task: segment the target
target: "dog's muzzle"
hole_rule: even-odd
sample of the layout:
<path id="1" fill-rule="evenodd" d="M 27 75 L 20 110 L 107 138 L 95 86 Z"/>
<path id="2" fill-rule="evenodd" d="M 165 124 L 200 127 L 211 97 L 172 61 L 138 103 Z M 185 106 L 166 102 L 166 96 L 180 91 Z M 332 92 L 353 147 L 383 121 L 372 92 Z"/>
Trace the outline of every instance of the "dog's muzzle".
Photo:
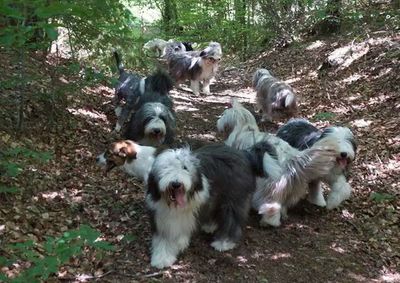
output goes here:
<path id="1" fill-rule="evenodd" d="M 344 169 L 351 163 L 351 159 L 348 155 L 347 152 L 341 152 L 339 157 L 336 158 L 336 160 L 339 166 L 343 169 Z"/>
<path id="2" fill-rule="evenodd" d="M 166 191 L 167 199 L 169 204 L 173 203 L 175 206 L 180 207 L 184 207 L 186 202 L 185 199 L 185 190 L 183 184 L 177 181 L 172 181 L 169 185 Z"/>

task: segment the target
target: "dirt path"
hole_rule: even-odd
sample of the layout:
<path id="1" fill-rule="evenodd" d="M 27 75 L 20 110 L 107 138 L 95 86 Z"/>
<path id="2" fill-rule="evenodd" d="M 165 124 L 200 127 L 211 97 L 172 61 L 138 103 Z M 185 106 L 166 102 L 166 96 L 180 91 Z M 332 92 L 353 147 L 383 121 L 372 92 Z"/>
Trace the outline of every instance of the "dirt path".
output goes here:
<path id="1" fill-rule="evenodd" d="M 7 215 L 5 241 L 22 240 L 26 235 L 42 242 L 45 235 L 59 234 L 80 224 L 88 224 L 102 233 L 104 239 L 113 243 L 117 250 L 100 258 L 90 253 L 80 257 L 61 268 L 59 277 L 76 278 L 77 274 L 106 275 L 97 280 L 104 282 L 158 281 L 173 282 L 400 282 L 400 245 L 399 241 L 400 197 L 400 155 L 399 118 L 400 106 L 398 78 L 400 72 L 398 61 L 381 54 L 388 53 L 384 46 L 376 46 L 366 57 L 341 72 L 333 71 L 319 78 L 317 69 L 327 54 L 339 45 L 331 41 L 317 50 L 306 50 L 308 44 L 265 54 L 241 68 L 230 68 L 221 72 L 211 89 L 212 96 L 195 96 L 188 92 L 174 90 L 172 94 L 177 114 L 178 142 L 219 141 L 216 131 L 216 120 L 223 111 L 232 96 L 238 97 L 250 111 L 254 108 L 254 92 L 248 87 L 250 74 L 258 67 L 269 67 L 280 77 L 290 81 L 302 98 L 298 116 L 312 119 L 319 126 L 338 123 L 351 126 L 359 141 L 358 155 L 350 178 L 354 192 L 353 197 L 334 212 L 318 208 L 305 202 L 289 212 L 289 217 L 280 228 L 261 228 L 258 223 L 258 215 L 251 213 L 244 236 L 239 246 L 230 252 L 218 253 L 210 247 L 211 238 L 201 233 L 194 235 L 190 246 L 172 267 L 161 271 L 151 268 L 149 263 L 150 227 L 144 204 L 144 189 L 139 182 L 118 171 L 111 172 L 106 178 L 94 163 L 95 157 L 113 138 L 110 132 L 112 121 L 105 111 L 112 90 L 101 87 L 87 90 L 85 96 L 71 107 L 77 110 L 71 118 L 72 128 L 65 130 L 60 159 L 38 169 L 43 178 L 38 178 L 36 171 L 28 172 L 20 185 L 31 189 L 32 194 L 24 194 L 12 203 L 3 200 L 2 215 Z M 268 131 L 274 132 L 280 123 L 263 128 Z M 344 82 L 352 76 L 360 78 L 350 83 Z M 26 219 L 16 218 L 10 215 L 25 215 Z M 45 213 L 46 217 L 36 221 L 36 217 Z M 32 214 L 31 207 L 36 207 L 38 211 Z M 391 196 L 382 199 L 383 194 Z"/>

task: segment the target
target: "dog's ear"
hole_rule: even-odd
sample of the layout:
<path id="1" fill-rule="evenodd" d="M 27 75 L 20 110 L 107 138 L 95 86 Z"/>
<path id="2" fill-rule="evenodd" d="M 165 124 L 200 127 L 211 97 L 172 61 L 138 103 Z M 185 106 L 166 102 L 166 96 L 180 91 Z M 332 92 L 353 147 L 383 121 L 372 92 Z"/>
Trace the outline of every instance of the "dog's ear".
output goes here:
<path id="1" fill-rule="evenodd" d="M 133 144 L 130 143 L 132 142 L 123 141 L 119 141 L 121 142 L 115 142 L 112 146 L 112 153 L 116 155 L 123 158 L 128 158 L 135 159 L 137 154 Z"/>
<path id="2" fill-rule="evenodd" d="M 137 153 L 133 145 L 129 143 L 125 143 L 125 146 L 121 147 L 119 153 L 120 156 L 125 157 L 132 159 L 136 159 Z"/>

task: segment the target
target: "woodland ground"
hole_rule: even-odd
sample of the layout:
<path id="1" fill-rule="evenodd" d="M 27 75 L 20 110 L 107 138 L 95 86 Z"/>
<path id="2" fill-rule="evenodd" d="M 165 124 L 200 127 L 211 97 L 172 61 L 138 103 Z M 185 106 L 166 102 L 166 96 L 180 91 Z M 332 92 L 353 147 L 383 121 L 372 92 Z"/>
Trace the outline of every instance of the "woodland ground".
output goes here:
<path id="1" fill-rule="evenodd" d="M 317 44 L 312 40 L 282 49 L 266 52 L 242 65 L 225 63 L 211 88 L 212 96 L 194 96 L 190 92 L 173 90 L 172 94 L 177 114 L 178 142 L 192 142 L 196 141 L 215 142 L 220 140 L 216 133 L 216 121 L 232 97 L 238 97 L 248 109 L 254 109 L 254 92 L 250 87 L 250 76 L 257 67 L 268 67 L 279 77 L 291 83 L 301 97 L 298 116 L 309 118 L 320 128 L 330 124 L 341 124 L 351 127 L 358 140 L 358 152 L 349 179 L 354 190 L 353 196 L 338 209 L 330 211 L 304 203 L 289 211 L 289 218 L 278 228 L 263 228 L 259 226 L 257 213 L 251 213 L 244 236 L 239 246 L 232 251 L 221 253 L 210 248 L 211 237 L 200 233 L 194 235 L 189 248 L 179 256 L 179 260 L 170 268 L 161 271 L 151 268 L 149 263 L 150 227 L 145 210 L 143 185 L 116 169 L 105 177 L 95 163 L 95 158 L 115 136 L 111 132 L 115 119 L 108 105 L 113 93 L 112 89 L 99 85 L 72 94 L 68 126 L 58 131 L 58 138 L 51 136 L 45 128 L 40 128 L 40 119 L 46 119 L 46 113 L 37 113 L 37 118 L 27 121 L 26 133 L 16 139 L 8 128 L 1 130 L 2 146 L 29 146 L 39 150 L 56 150 L 55 158 L 48 163 L 28 165 L 18 178 L 2 180 L 23 189 L 23 193 L 15 195 L 2 195 L 0 199 L 0 235 L 4 244 L 32 239 L 39 243 L 44 241 L 46 235 L 57 236 L 70 229 L 76 229 L 79 224 L 88 224 L 102 233 L 103 239 L 113 243 L 117 249 L 100 258 L 90 251 L 72 260 L 47 282 L 71 281 L 95 280 L 102 282 L 162 281 L 169 282 L 394 282 L 400 282 L 400 134 L 399 130 L 400 122 L 400 38 L 388 33 L 375 33 L 372 38 L 384 38 L 380 44 L 370 45 L 368 53 L 352 63 L 349 67 L 317 70 L 331 51 L 352 42 L 346 38 L 323 39 Z M 52 65 L 44 67 L 33 58 L 30 67 L 34 71 L 54 73 Z M 0 269 L 8 275 L 18 274 L 22 264 Z M 13 70 L 7 56 L 3 54 L 1 69 Z M 283 120 L 273 125 L 263 125 L 264 130 L 274 133 Z M 65 76 L 58 76 L 61 82 L 71 80 Z"/>

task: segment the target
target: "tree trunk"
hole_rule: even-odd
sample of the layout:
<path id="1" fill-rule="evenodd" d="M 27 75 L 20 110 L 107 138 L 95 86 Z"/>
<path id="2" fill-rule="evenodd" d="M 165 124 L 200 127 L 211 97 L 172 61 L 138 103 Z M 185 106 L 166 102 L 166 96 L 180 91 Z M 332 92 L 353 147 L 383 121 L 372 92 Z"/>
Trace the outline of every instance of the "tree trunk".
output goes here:
<path id="1" fill-rule="evenodd" d="M 162 16 L 164 25 L 164 29 L 167 34 L 174 34 L 177 30 L 178 26 L 177 25 L 177 21 L 178 17 L 177 12 L 177 6 L 175 0 L 164 0 L 164 5 L 162 13 Z"/>

